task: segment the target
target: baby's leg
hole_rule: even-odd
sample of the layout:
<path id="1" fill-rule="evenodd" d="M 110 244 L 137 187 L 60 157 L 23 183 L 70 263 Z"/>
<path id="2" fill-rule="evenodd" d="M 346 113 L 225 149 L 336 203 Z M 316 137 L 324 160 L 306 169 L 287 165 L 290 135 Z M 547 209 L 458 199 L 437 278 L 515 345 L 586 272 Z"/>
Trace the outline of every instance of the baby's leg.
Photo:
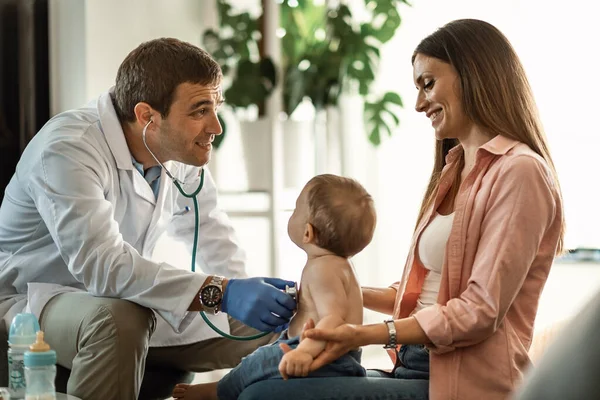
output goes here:
<path id="1" fill-rule="evenodd" d="M 217 393 L 217 381 L 212 383 L 200 384 L 193 385 L 183 384 L 177 384 L 173 392 L 173 396 L 175 399 L 198 400 L 218 400 Z"/>
<path id="2" fill-rule="evenodd" d="M 258 349 L 253 353 L 242 360 L 241 364 L 233 369 L 219 381 L 217 388 L 217 392 L 219 400 L 233 400 L 237 399 L 244 389 L 256 382 L 277 377 L 281 378 L 278 368 L 279 363 L 283 354 L 277 343 L 265 346 Z"/>

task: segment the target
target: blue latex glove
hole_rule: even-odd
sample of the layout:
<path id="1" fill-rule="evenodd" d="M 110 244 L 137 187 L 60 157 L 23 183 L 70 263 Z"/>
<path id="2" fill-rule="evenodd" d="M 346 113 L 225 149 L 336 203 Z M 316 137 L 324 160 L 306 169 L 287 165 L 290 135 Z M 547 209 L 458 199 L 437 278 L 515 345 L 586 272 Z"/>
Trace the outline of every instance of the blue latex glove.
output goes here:
<path id="1" fill-rule="evenodd" d="M 280 333 L 285 330 L 289 328 L 289 322 L 286 323 L 275 328 L 276 329 L 272 332 L 279 333 Z"/>
<path id="2" fill-rule="evenodd" d="M 281 331 L 293 315 L 296 307 L 296 303 L 291 296 L 284 292 L 286 285 L 293 286 L 295 282 L 274 278 L 263 278 L 258 277 L 243 279 L 229 279 L 223 296 L 222 311 L 247 325 L 264 332 Z"/>

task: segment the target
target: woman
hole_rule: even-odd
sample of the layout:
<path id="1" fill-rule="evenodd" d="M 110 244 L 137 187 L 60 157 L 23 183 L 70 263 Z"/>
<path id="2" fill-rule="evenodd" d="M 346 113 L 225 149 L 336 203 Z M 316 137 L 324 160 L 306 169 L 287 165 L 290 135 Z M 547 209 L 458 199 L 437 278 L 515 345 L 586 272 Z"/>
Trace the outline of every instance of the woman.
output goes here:
<path id="1" fill-rule="evenodd" d="M 555 255 L 562 250 L 564 227 L 559 184 L 531 91 L 521 63 L 507 39 L 493 25 L 477 20 L 457 20 L 446 25 L 422 41 L 412 56 L 414 79 L 418 92 L 416 110 L 430 118 L 437 139 L 434 169 L 421 208 L 402 279 L 386 289 L 363 288 L 364 306 L 394 316 L 391 322 L 363 326 L 343 325 L 333 330 L 308 329 L 305 333 L 307 337 L 329 341 L 328 347 L 310 368 L 316 369 L 354 348 L 370 344 L 383 344 L 390 347 L 395 366 L 392 373 L 371 372 L 376 375 L 403 379 L 394 385 L 400 399 L 405 385 L 412 393 L 410 398 L 494 400 L 507 398 L 519 383 L 530 362 L 527 353 L 531 342 L 538 301 Z M 344 384 L 341 392 L 358 398 L 359 385 Z M 418 394 L 412 381 L 429 379 L 429 385 L 421 385 Z M 395 344 L 402 344 L 398 357 Z"/>

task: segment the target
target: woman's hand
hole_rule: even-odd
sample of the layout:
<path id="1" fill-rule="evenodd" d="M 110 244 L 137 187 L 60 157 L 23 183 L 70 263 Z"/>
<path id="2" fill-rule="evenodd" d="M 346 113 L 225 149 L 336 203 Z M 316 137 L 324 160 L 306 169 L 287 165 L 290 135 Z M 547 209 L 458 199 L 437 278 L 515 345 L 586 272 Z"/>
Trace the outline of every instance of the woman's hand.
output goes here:
<path id="1" fill-rule="evenodd" d="M 343 324 L 334 329 L 318 329 L 310 328 L 310 321 L 308 321 L 302 334 L 302 338 L 307 338 L 328 341 L 324 351 L 317 356 L 310 366 L 310 372 L 314 371 L 336 360 L 348 352 L 361 346 L 360 342 L 361 338 L 356 325 L 350 324 Z M 315 326 L 313 321 L 312 326 Z"/>
<path id="2" fill-rule="evenodd" d="M 375 344 L 383 345 L 389 343 L 389 333 L 387 325 L 384 323 L 365 325 L 343 324 L 334 329 L 318 329 L 314 328 L 314 323 L 310 319 L 305 325 L 304 330 L 301 337 L 326 341 L 327 343 L 324 351 L 317 356 L 309 368 L 311 372 L 320 368 L 325 365 L 334 361 L 350 351 L 366 345 Z M 430 344 L 431 342 L 417 321 L 414 317 L 409 317 L 393 321 L 396 328 L 396 335 L 397 343 L 408 344 Z"/>
<path id="3" fill-rule="evenodd" d="M 362 287 L 363 302 L 363 306 L 368 309 L 376 311 L 390 316 L 393 312 L 397 292 L 393 287 L 382 288 Z"/>

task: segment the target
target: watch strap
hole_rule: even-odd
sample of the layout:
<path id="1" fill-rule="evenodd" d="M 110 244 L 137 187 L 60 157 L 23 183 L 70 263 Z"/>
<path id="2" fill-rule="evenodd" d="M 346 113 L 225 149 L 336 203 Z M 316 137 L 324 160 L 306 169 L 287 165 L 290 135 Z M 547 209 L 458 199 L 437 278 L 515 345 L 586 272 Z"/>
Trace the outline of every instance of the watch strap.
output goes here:
<path id="1" fill-rule="evenodd" d="M 214 275 L 210 281 L 206 286 L 211 285 L 219 287 L 222 291 L 223 288 L 223 284 L 224 278 L 225 277 L 221 276 Z"/>
<path id="2" fill-rule="evenodd" d="M 389 319 L 384 321 L 388 329 L 389 338 L 388 343 L 383 347 L 386 349 L 396 349 L 398 344 L 397 343 L 397 333 L 393 319 Z"/>

